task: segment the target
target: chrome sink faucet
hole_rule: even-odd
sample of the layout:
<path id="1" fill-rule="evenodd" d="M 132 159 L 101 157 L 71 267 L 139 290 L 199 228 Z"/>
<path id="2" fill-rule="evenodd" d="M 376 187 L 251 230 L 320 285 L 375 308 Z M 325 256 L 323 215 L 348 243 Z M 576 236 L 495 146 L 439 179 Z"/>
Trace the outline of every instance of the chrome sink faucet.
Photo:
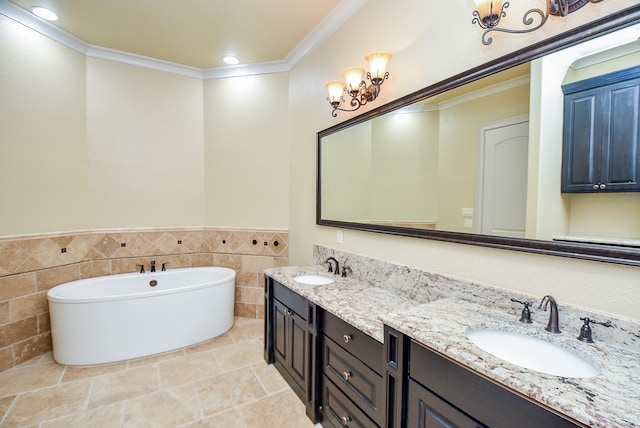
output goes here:
<path id="1" fill-rule="evenodd" d="M 339 264 L 337 260 L 333 257 L 328 257 L 324 262 L 324 264 L 328 264 L 328 272 L 332 272 L 336 275 L 340 274 Z M 335 271 L 332 264 L 331 261 L 335 262 Z"/>
<path id="2" fill-rule="evenodd" d="M 550 315 L 547 327 L 546 326 L 545 330 L 552 333 L 561 333 L 560 328 L 559 330 L 558 311 L 557 304 L 554 298 L 550 294 L 543 297 L 538 309 L 546 311 L 549 303 L 551 304 Z"/>

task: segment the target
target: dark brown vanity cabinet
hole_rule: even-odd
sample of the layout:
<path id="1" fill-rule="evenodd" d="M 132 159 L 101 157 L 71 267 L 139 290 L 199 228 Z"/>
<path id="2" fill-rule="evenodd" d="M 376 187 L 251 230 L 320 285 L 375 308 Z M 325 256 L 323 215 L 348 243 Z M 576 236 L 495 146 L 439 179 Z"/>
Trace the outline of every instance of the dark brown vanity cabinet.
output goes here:
<path id="1" fill-rule="evenodd" d="M 561 191 L 565 193 L 621 192 L 640 191 L 640 66 L 569 84 L 563 85 L 562 89 L 565 95 Z"/>
<path id="2" fill-rule="evenodd" d="M 407 397 L 407 428 L 438 427 L 448 427 L 537 428 L 541 427 L 566 428 L 580 426 L 485 378 L 421 345 L 414 341 L 410 341 L 410 361 Z"/>
<path id="3" fill-rule="evenodd" d="M 327 427 L 375 427 L 384 426 L 386 396 L 384 382 L 383 345 L 379 342 L 328 312 L 323 314 L 322 331 L 322 393 L 322 426 Z"/>
<path id="4" fill-rule="evenodd" d="M 266 362 L 275 366 L 301 400 L 305 403 L 307 415 L 313 422 L 317 421 L 318 415 L 317 353 L 319 349 L 317 330 L 319 314 L 319 308 L 301 296 L 269 277 L 265 277 L 265 341 L 264 346 Z"/>

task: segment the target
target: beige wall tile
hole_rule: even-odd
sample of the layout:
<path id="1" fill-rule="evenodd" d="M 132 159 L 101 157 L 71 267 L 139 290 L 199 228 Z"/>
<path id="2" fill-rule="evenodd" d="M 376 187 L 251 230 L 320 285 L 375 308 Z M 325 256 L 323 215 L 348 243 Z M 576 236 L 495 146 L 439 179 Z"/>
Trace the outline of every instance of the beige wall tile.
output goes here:
<path id="1" fill-rule="evenodd" d="M 263 302 L 264 298 L 264 292 L 261 288 L 248 287 L 236 286 L 236 301 L 240 303 L 251 303 L 258 304 Z"/>
<path id="2" fill-rule="evenodd" d="M 47 312 L 48 311 L 47 292 L 41 292 L 18 298 L 9 301 L 10 315 L 10 321 L 12 322 L 31 317 L 31 316 Z"/>
<path id="3" fill-rule="evenodd" d="M 256 318 L 257 313 L 255 304 L 235 302 L 234 308 L 234 315 L 241 317 Z"/>
<path id="4" fill-rule="evenodd" d="M 52 350 L 52 341 L 50 332 L 46 332 L 35 336 L 33 336 L 21 342 L 16 343 L 13 345 L 14 351 L 14 359 L 16 365 L 34 358 Z"/>
<path id="5" fill-rule="evenodd" d="M 81 266 L 81 278 L 91 278 L 108 275 L 112 274 L 112 264 L 111 260 L 96 260 L 89 262 L 83 263 Z"/>
<path id="6" fill-rule="evenodd" d="M 247 272 L 262 273 L 265 269 L 272 268 L 274 263 L 274 257 L 256 256 L 246 255 L 242 257 L 242 271 Z"/>
<path id="7" fill-rule="evenodd" d="M 57 267 L 43 270 L 36 273 L 36 287 L 37 291 L 46 291 L 55 286 L 68 282 L 80 279 L 80 264 L 73 264 L 75 265 Z"/>
<path id="8" fill-rule="evenodd" d="M 50 331 L 51 329 L 50 317 L 49 312 L 44 312 L 46 313 L 41 313 L 37 315 L 38 333 L 38 334 L 42 334 Z"/>
<path id="9" fill-rule="evenodd" d="M 0 325 L 7 324 L 10 320 L 9 303 L 10 302 L 6 301 L 4 302 L 0 302 Z"/>
<path id="10" fill-rule="evenodd" d="M 264 276 L 262 273 L 252 272 L 238 272 L 236 278 L 236 284 L 243 286 L 250 287 L 256 287 L 263 288 L 264 284 Z"/>
<path id="11" fill-rule="evenodd" d="M 31 337 L 37 335 L 37 316 L 32 317 L 0 326 L 0 348 L 22 341 Z"/>
<path id="12" fill-rule="evenodd" d="M 214 266 L 214 259 L 213 254 L 203 254 L 200 253 L 196 254 L 191 254 L 191 267 L 207 267 Z"/>
<path id="13" fill-rule="evenodd" d="M 1 277 L 0 278 L 0 301 L 6 300 L 31 294 L 36 291 L 36 274 L 32 272 L 30 273 Z"/>
<path id="14" fill-rule="evenodd" d="M 213 265 L 219 267 L 225 267 L 233 269 L 237 272 L 242 270 L 242 256 L 237 255 L 225 254 L 213 254 Z"/>
<path id="15" fill-rule="evenodd" d="M 8 346 L 0 349 L 0 373 L 5 370 L 10 368 L 14 366 L 13 346 Z"/>

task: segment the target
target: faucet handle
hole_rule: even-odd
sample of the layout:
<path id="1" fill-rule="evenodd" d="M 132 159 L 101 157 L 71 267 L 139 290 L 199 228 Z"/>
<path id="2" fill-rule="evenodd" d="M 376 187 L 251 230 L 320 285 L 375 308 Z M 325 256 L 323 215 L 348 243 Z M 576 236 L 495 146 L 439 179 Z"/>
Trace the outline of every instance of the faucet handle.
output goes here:
<path id="1" fill-rule="evenodd" d="M 140 273 L 145 273 L 144 264 L 137 264 L 136 267 L 140 267 Z"/>
<path id="2" fill-rule="evenodd" d="M 513 302 L 519 303 L 523 305 L 524 305 L 524 307 L 522 311 L 520 320 L 519 321 L 523 323 L 532 323 L 531 317 L 531 313 L 529 307 L 531 306 L 531 302 L 521 301 L 514 298 L 509 299 Z"/>
<path id="3" fill-rule="evenodd" d="M 580 320 L 585 322 L 580 331 L 580 335 L 576 338 L 579 340 L 588 343 L 594 343 L 592 337 L 592 333 L 591 328 L 589 324 L 597 324 L 601 325 L 605 327 L 612 327 L 611 321 L 601 322 L 591 319 L 587 317 L 581 317 Z"/>
<path id="4" fill-rule="evenodd" d="M 166 265 L 170 263 L 171 262 L 163 262 L 161 267 L 161 271 L 166 271 Z"/>
<path id="5" fill-rule="evenodd" d="M 341 277 L 346 278 L 347 276 L 347 270 L 351 273 L 353 272 L 351 268 L 348 266 L 343 265 L 342 270 Z"/>

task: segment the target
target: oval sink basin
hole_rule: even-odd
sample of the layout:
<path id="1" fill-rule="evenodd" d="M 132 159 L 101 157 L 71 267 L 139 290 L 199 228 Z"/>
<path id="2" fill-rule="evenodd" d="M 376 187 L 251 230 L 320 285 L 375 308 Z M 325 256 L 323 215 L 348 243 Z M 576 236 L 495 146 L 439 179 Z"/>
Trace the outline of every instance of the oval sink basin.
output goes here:
<path id="1" fill-rule="evenodd" d="M 311 285 L 325 285 L 330 284 L 335 282 L 335 279 L 327 276 L 321 275 L 302 275 L 292 278 L 297 282 L 302 284 Z"/>
<path id="2" fill-rule="evenodd" d="M 476 345 L 485 351 L 503 360 L 525 368 L 544 373 L 563 377 L 580 378 L 587 378 L 597 376 L 600 372 L 600 368 L 569 350 L 549 342 L 526 335 L 490 329 L 479 329 L 467 332 L 468 338 Z"/>

